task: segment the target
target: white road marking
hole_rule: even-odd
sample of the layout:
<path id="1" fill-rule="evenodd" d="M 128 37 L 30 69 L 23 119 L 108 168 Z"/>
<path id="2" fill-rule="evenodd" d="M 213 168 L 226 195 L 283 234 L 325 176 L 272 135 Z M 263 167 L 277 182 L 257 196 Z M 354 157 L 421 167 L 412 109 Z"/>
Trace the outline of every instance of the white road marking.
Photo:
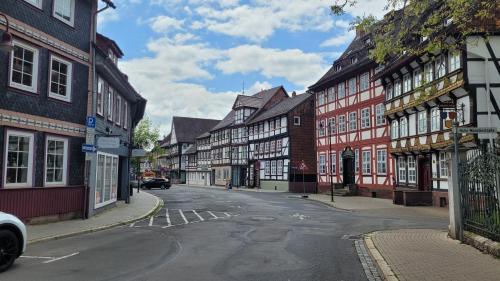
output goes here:
<path id="1" fill-rule="evenodd" d="M 204 221 L 203 217 L 202 217 L 194 210 L 191 211 L 198 217 L 200 221 Z"/>
<path id="2" fill-rule="evenodd" d="M 153 224 L 154 216 L 151 216 L 149 222 L 149 226 L 152 226 Z"/>
<path id="3" fill-rule="evenodd" d="M 210 211 L 207 211 L 207 213 L 208 213 L 214 218 L 212 219 L 217 219 L 219 218 Z"/>
<path id="4" fill-rule="evenodd" d="M 166 215 L 167 225 L 168 223 L 167 227 L 172 225 L 171 222 L 169 214 L 169 209 L 166 209 Z"/>
<path id="5" fill-rule="evenodd" d="M 21 255 L 23 256 L 19 256 L 22 258 L 35 259 L 55 259 L 55 257 L 51 257 L 35 256 L 27 256 Z"/>
<path id="6" fill-rule="evenodd" d="M 80 253 L 78 252 L 77 252 L 64 256 L 56 258 L 46 261 L 42 262 L 46 264 L 50 263 L 64 259 L 74 256 Z"/>
<path id="7" fill-rule="evenodd" d="M 226 212 L 225 212 L 223 213 L 228 217 L 232 216 L 228 213 Z"/>
<path id="8" fill-rule="evenodd" d="M 180 210 L 178 210 L 181 216 L 185 222 L 185 224 L 188 224 L 189 222 L 184 215 L 182 211 L 183 210 L 178 209 Z"/>
<path id="9" fill-rule="evenodd" d="M 130 224 L 130 227 L 134 227 L 135 223 L 136 222 L 134 222 Z"/>

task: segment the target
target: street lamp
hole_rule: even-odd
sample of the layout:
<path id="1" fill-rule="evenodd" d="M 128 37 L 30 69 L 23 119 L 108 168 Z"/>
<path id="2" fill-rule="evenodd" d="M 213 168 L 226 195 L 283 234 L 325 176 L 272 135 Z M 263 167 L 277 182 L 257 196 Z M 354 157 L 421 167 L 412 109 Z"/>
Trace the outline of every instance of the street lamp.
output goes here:
<path id="1" fill-rule="evenodd" d="M 12 51 L 14 49 L 12 40 L 12 36 L 9 32 L 9 22 L 7 16 L 3 15 L 5 14 L 0 13 L 0 16 L 4 18 L 6 23 L 6 29 L 3 33 L 0 42 L 0 51 L 5 52 L 3 53 L 8 53 Z"/>
<path id="2" fill-rule="evenodd" d="M 331 202 L 334 202 L 333 183 L 333 178 L 332 165 L 331 160 L 332 162 L 331 156 L 332 152 L 331 141 L 331 136 L 330 123 L 329 125 L 326 129 L 327 134 L 326 135 L 328 139 L 328 143 L 329 147 L 328 154 L 329 159 L 328 163 L 330 164 L 330 168 L 328 169 L 330 178 L 331 199 Z M 326 128 L 324 128 L 324 123 L 320 122 L 320 128 L 318 129 L 322 130 Z"/>

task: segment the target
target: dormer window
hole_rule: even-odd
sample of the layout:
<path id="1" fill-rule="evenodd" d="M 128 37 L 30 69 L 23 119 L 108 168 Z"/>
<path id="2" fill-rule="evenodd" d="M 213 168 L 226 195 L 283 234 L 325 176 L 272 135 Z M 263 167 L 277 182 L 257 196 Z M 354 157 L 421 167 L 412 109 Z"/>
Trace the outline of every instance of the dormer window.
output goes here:
<path id="1" fill-rule="evenodd" d="M 114 52 L 110 49 L 108 49 L 108 57 L 112 60 L 115 65 L 117 65 L 118 61 L 118 58 Z"/>
<path id="2" fill-rule="evenodd" d="M 351 64 L 353 64 L 357 62 L 357 57 L 352 57 L 351 60 Z"/>

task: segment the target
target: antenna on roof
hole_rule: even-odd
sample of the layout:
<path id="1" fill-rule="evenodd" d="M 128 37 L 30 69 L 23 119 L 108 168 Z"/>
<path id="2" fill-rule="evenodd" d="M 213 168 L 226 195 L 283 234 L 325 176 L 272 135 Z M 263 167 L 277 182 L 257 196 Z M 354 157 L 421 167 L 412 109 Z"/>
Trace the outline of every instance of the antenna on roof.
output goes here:
<path id="1" fill-rule="evenodd" d="M 245 95 L 245 83 L 243 79 L 242 86 L 242 94 Z"/>

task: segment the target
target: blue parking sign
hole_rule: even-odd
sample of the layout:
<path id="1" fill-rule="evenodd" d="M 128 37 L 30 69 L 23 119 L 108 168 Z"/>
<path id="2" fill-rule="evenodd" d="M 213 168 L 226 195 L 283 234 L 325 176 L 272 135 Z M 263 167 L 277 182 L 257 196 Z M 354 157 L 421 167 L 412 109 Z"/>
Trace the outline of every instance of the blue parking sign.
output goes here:
<path id="1" fill-rule="evenodd" d="M 96 126 L 96 117 L 92 116 L 88 116 L 87 119 L 86 126 L 89 128 L 95 128 Z"/>

